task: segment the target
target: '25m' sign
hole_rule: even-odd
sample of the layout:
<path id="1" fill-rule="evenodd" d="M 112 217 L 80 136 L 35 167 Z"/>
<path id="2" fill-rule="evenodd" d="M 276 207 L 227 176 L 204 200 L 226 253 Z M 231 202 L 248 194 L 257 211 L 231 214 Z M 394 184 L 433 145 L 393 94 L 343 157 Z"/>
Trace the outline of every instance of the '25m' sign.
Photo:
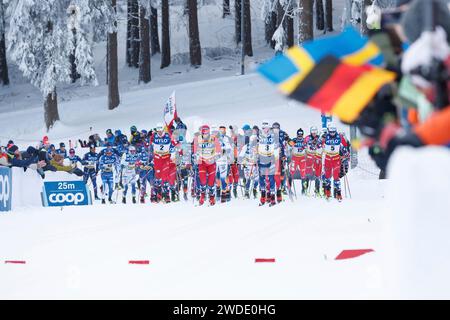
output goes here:
<path id="1" fill-rule="evenodd" d="M 86 185 L 81 181 L 57 181 L 55 182 L 44 182 L 43 198 L 43 202 L 44 206 L 73 206 L 88 205 L 92 204 L 91 197 Z"/>

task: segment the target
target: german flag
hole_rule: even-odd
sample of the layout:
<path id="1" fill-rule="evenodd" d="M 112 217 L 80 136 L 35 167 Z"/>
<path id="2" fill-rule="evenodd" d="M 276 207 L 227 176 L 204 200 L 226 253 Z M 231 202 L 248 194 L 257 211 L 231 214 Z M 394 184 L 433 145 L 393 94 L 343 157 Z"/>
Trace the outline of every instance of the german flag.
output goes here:
<path id="1" fill-rule="evenodd" d="M 268 79 L 277 85 L 280 90 L 285 94 L 289 95 L 299 84 L 314 67 L 317 62 L 321 61 L 326 55 L 332 55 L 348 64 L 357 66 L 367 64 L 378 66 L 382 64 L 384 60 L 380 49 L 372 42 L 367 38 L 360 36 L 353 27 L 347 27 L 343 32 L 338 35 L 319 39 L 314 41 L 305 42 L 302 47 L 295 46 L 287 50 L 285 54 L 279 55 L 259 67 L 258 71 Z"/>
<path id="2" fill-rule="evenodd" d="M 298 86 L 289 93 L 289 97 L 296 100 L 304 103 L 325 113 L 331 113 L 339 117 L 343 122 L 352 123 L 372 99 L 382 86 L 396 79 L 396 74 L 367 64 L 360 66 L 351 65 L 342 61 L 334 56 L 329 55 L 325 57 L 315 65 L 304 77 Z"/>

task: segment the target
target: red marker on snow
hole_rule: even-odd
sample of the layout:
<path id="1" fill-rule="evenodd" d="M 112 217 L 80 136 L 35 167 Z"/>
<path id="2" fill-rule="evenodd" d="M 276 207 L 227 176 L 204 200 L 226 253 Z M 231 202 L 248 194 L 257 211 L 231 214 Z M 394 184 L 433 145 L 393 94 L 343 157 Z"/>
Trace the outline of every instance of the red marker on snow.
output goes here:
<path id="1" fill-rule="evenodd" d="M 129 264 L 136 264 L 145 265 L 149 265 L 150 261 L 148 260 L 131 260 L 130 259 Z"/>
<path id="2" fill-rule="evenodd" d="M 256 258 L 255 261 L 255 263 L 274 263 L 276 262 L 275 258 Z"/>
<path id="3" fill-rule="evenodd" d="M 8 264 L 26 264 L 26 261 L 12 260 L 7 260 L 3 263 Z"/>
<path id="4" fill-rule="evenodd" d="M 344 250 L 334 259 L 337 260 L 341 260 L 354 258 L 370 252 L 374 252 L 374 250 L 372 249 L 356 249 L 352 250 Z"/>

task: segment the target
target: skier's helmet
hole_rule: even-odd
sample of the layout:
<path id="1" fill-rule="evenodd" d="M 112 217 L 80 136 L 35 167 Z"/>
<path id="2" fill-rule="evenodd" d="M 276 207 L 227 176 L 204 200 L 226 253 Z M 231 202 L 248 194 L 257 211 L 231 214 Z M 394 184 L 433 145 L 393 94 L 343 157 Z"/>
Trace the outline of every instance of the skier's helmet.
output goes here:
<path id="1" fill-rule="evenodd" d="M 246 124 L 241 128 L 245 131 L 243 132 L 250 130 L 251 130 L 251 129 L 250 125 Z"/>
<path id="2" fill-rule="evenodd" d="M 316 135 L 318 134 L 318 130 L 317 127 L 313 126 L 311 126 L 310 129 L 310 134 L 312 135 Z"/>
<path id="3" fill-rule="evenodd" d="M 272 128 L 275 129 L 280 129 L 281 126 L 280 125 L 278 122 L 274 122 L 272 125 Z"/>
<path id="4" fill-rule="evenodd" d="M 329 134 L 332 135 L 336 135 L 337 132 L 336 127 L 329 127 L 328 130 Z"/>
<path id="5" fill-rule="evenodd" d="M 329 134 L 334 135 L 338 132 L 337 131 L 336 126 L 332 123 L 330 122 L 327 126 L 328 132 Z"/>
<path id="6" fill-rule="evenodd" d="M 65 145 L 62 141 L 60 144 L 60 148 L 65 148 Z"/>
<path id="7" fill-rule="evenodd" d="M 201 135 L 206 136 L 210 134 L 210 127 L 208 125 L 204 125 L 200 127 L 200 131 Z"/>
<path id="8" fill-rule="evenodd" d="M 297 131 L 297 135 L 298 137 L 302 137 L 304 134 L 304 132 L 302 128 L 299 128 Z"/>
<path id="9" fill-rule="evenodd" d="M 70 156 L 71 155 L 75 155 L 75 151 L 72 147 L 69 151 Z"/>
<path id="10" fill-rule="evenodd" d="M 130 127 L 131 134 L 132 133 L 138 132 L 137 131 L 137 127 L 134 125 Z"/>
<path id="11" fill-rule="evenodd" d="M 111 129 L 107 129 L 106 132 L 107 135 L 112 135 L 112 130 Z"/>

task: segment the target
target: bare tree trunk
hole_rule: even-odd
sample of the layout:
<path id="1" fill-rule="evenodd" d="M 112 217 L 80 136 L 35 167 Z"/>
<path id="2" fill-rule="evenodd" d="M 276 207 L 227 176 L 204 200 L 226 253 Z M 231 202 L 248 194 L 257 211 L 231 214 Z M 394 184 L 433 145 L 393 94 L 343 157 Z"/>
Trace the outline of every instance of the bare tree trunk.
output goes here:
<path id="1" fill-rule="evenodd" d="M 108 60 L 108 96 L 108 109 L 112 110 L 119 106 L 120 102 L 119 90 L 118 85 L 118 66 L 117 43 L 117 31 L 112 33 L 108 33 L 107 46 L 108 54 L 107 52 Z M 117 0 L 112 0 L 112 5 L 115 11 L 116 11 Z M 117 28 L 117 20 L 115 24 Z"/>
<path id="2" fill-rule="evenodd" d="M 323 30 L 325 29 L 325 25 L 324 12 L 323 0 L 315 0 L 316 16 L 316 26 L 318 30 Z"/>
<path id="3" fill-rule="evenodd" d="M 333 12 L 332 14 L 333 9 L 332 0 L 325 0 L 326 18 L 326 29 L 328 32 L 332 32 L 334 30 L 333 25 Z"/>
<path id="4" fill-rule="evenodd" d="M 283 27 L 283 34 L 284 36 L 282 40 L 282 46 L 280 50 L 276 54 L 283 51 L 286 46 L 286 26 L 284 18 L 285 13 L 285 9 L 283 5 L 280 2 L 280 0 L 276 0 L 276 15 L 277 19 L 276 22 L 276 26 L 275 30 L 276 30 L 281 26 L 279 25 L 283 24 L 282 29 Z"/>
<path id="5" fill-rule="evenodd" d="M 131 9 L 131 66 L 137 68 L 139 67 L 139 59 L 140 41 L 139 18 L 139 7 L 138 0 L 131 0 L 132 4 Z"/>
<path id="6" fill-rule="evenodd" d="M 238 45 L 241 41 L 241 0 L 235 0 L 235 36 L 236 44 Z"/>
<path id="7" fill-rule="evenodd" d="M 147 13 L 145 7 L 141 5 L 140 10 L 140 49 L 139 78 L 139 82 L 141 81 L 147 83 L 151 81 L 151 69 L 150 38 L 150 23 L 148 18 L 146 17 Z"/>
<path id="8" fill-rule="evenodd" d="M 285 19 L 286 19 L 286 41 L 287 47 L 292 47 L 294 44 L 294 22 L 293 17 L 289 14 L 288 14 Z"/>
<path id="9" fill-rule="evenodd" d="M 361 9 L 361 31 L 360 29 L 361 34 L 366 35 L 369 33 L 369 30 L 367 26 L 367 16 L 365 8 L 368 6 L 370 6 L 372 2 L 371 0 L 363 0 L 362 6 Z"/>
<path id="10" fill-rule="evenodd" d="M 272 11 L 268 13 L 268 15 L 265 20 L 265 39 L 268 45 L 269 43 L 272 48 L 274 48 L 275 43 L 272 39 L 274 33 L 276 29 L 277 18 L 277 14 Z"/>
<path id="11" fill-rule="evenodd" d="M 201 48 L 199 36 L 198 18 L 197 13 L 197 0 L 188 0 L 188 7 L 189 13 L 188 11 L 189 23 L 189 41 L 190 61 L 192 66 L 196 67 L 201 65 L 202 61 L 201 52 Z"/>
<path id="12" fill-rule="evenodd" d="M 161 69 L 166 67 L 170 65 L 171 63 L 170 40 L 170 32 L 169 2 L 168 0 L 161 0 L 161 4 L 162 26 L 162 48 L 161 65 Z"/>
<path id="13" fill-rule="evenodd" d="M 48 94 L 44 103 L 44 115 L 45 123 L 47 131 L 52 128 L 56 121 L 60 120 L 58 111 L 57 98 L 56 88 L 54 88 L 53 92 L 52 92 Z"/>
<path id="14" fill-rule="evenodd" d="M 126 63 L 127 63 L 130 68 L 131 66 L 131 37 L 132 21 L 131 16 L 132 0 L 127 0 L 127 28 L 126 47 Z"/>
<path id="15" fill-rule="evenodd" d="M 150 23 L 151 29 L 151 54 L 154 55 L 161 52 L 159 43 L 158 26 L 158 17 L 157 8 L 151 7 Z"/>
<path id="16" fill-rule="evenodd" d="M 75 61 L 75 49 L 71 55 L 70 53 L 69 59 L 71 66 L 71 72 L 70 76 L 72 84 L 73 83 L 75 83 L 77 79 L 78 79 L 82 76 L 77 72 L 77 67 Z M 76 39 L 76 30 L 75 28 L 71 30 L 74 36 L 74 39 Z"/>
<path id="17" fill-rule="evenodd" d="M 227 15 L 231 15 L 230 6 L 230 0 L 223 0 L 223 17 L 224 19 Z"/>
<path id="18" fill-rule="evenodd" d="M 6 55 L 6 45 L 5 36 L 4 29 L 5 31 L 4 11 L 3 0 L 0 0 L 0 83 L 3 83 L 3 85 L 8 85 L 9 83 L 9 79 L 7 62 Z"/>
<path id="19" fill-rule="evenodd" d="M 314 39 L 313 30 L 313 0 L 300 0 L 299 5 L 299 40 L 298 38 L 300 44 L 306 41 Z"/>
<path id="20" fill-rule="evenodd" d="M 251 17 L 250 4 L 250 0 L 244 0 L 244 19 L 243 23 L 244 29 L 244 50 L 246 55 L 249 56 L 253 56 L 252 42 L 251 25 Z"/>
<path id="21" fill-rule="evenodd" d="M 274 33 L 276 29 L 277 17 L 277 16 L 276 12 L 271 12 L 271 26 L 272 30 L 273 30 L 271 35 L 270 36 L 270 45 L 273 50 L 275 47 L 276 42 L 273 40 L 272 39 Z"/>

